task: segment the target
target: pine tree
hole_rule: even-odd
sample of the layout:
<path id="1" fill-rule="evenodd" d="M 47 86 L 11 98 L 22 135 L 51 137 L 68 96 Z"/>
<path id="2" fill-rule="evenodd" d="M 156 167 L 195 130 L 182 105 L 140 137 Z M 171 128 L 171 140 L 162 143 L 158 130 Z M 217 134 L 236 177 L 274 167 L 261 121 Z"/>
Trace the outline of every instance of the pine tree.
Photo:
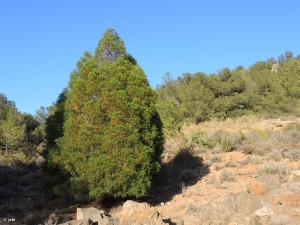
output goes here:
<path id="1" fill-rule="evenodd" d="M 77 68 L 71 75 L 65 108 L 64 136 L 57 140 L 58 149 L 52 151 L 50 159 L 51 163 L 59 166 L 67 177 L 70 193 L 75 199 L 84 200 L 106 196 L 120 197 L 131 196 L 139 197 L 144 195 L 151 186 L 154 176 L 159 170 L 159 158 L 163 148 L 162 124 L 155 107 L 156 95 L 149 85 L 146 76 L 133 57 L 126 53 L 124 43 L 113 29 L 108 29 L 99 43 L 94 56 L 89 53 L 85 53 L 78 63 Z"/>

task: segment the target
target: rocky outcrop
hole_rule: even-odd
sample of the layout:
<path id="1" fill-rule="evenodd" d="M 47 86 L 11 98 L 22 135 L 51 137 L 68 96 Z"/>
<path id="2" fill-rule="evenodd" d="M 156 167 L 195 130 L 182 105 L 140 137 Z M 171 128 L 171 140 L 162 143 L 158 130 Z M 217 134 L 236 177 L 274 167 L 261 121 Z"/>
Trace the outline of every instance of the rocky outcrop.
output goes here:
<path id="1" fill-rule="evenodd" d="M 77 208 L 77 212 L 76 217 L 77 220 L 84 219 L 89 219 L 94 223 L 95 223 L 103 225 L 113 225 L 117 223 L 117 219 L 108 214 L 107 214 L 102 210 L 92 207 L 88 208 Z"/>
<path id="2" fill-rule="evenodd" d="M 167 224 L 163 222 L 161 217 L 159 213 L 155 208 L 151 207 L 146 203 L 139 203 L 129 200 L 124 203 L 121 211 L 119 214 L 119 224 L 122 225 L 140 224 L 147 225 L 156 225 Z"/>
<path id="3" fill-rule="evenodd" d="M 93 207 L 89 208 L 77 208 L 77 219 L 63 224 L 66 225 L 84 225 L 88 224 L 109 225 L 158 225 L 167 224 L 190 225 L 200 224 L 205 225 L 234 225 L 238 224 L 249 225 L 261 224 L 262 225 L 287 224 L 293 224 L 300 225 L 300 191 L 299 170 L 293 171 L 290 176 L 281 179 L 275 175 L 266 175 L 257 177 L 248 181 L 245 185 L 243 191 L 237 192 L 231 192 L 231 188 L 221 189 L 223 193 L 210 201 L 202 204 L 195 202 L 192 198 L 183 196 L 181 200 L 193 202 L 192 206 L 185 203 L 181 209 L 181 215 L 173 217 L 164 217 L 164 213 L 160 214 L 161 207 L 169 208 L 174 208 L 176 202 L 171 201 L 166 204 L 161 204 L 155 208 L 146 203 L 140 203 L 130 200 L 125 202 L 115 213 L 110 215 L 101 210 Z"/>
<path id="4" fill-rule="evenodd" d="M 117 214 L 112 215 L 108 214 L 103 211 L 93 207 L 87 208 L 77 208 L 76 220 L 70 221 L 61 225 L 88 225 L 92 224 L 105 225 L 130 225 L 134 224 L 139 225 L 137 224 L 146 225 L 161 225 L 165 224 L 162 219 L 159 213 L 155 208 L 151 207 L 146 203 L 139 203 L 132 201 L 126 201 L 123 205 L 121 211 Z"/>

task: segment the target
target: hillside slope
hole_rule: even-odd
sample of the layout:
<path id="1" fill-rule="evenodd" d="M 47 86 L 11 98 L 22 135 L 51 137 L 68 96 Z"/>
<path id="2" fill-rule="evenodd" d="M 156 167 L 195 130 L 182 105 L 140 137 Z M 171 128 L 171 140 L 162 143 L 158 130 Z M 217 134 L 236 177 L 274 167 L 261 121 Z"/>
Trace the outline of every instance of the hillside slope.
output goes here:
<path id="1" fill-rule="evenodd" d="M 130 199 L 110 200 L 80 204 L 48 198 L 40 188 L 40 176 L 38 167 L 27 168 L 17 175 L 17 185 L 14 190 L 8 193 L 8 184 L 0 186 L 1 197 L 5 200 L 0 203 L 0 217 L 18 215 L 18 224 L 64 224 L 75 224 L 80 221 L 84 221 L 88 224 L 89 220 L 101 224 L 186 224 L 250 225 L 300 224 L 300 118 L 264 119 L 253 117 L 243 117 L 235 120 L 229 119 L 222 121 L 214 120 L 196 125 L 186 125 L 179 131 L 170 132 L 166 134 L 165 152 L 162 156 L 163 165 L 160 176 L 149 195 L 142 199 Z M 0 224 L 7 224 L 1 220 Z"/>

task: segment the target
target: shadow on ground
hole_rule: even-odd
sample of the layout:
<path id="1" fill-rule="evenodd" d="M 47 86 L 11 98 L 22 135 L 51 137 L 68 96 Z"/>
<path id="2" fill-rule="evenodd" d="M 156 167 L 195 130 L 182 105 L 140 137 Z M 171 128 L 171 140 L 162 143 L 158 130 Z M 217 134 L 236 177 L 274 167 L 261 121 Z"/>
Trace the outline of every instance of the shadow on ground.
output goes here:
<path id="1" fill-rule="evenodd" d="M 155 206 L 163 202 L 167 202 L 171 200 L 175 195 L 180 194 L 187 188 L 195 184 L 205 176 L 210 173 L 208 166 L 204 165 L 202 157 L 194 156 L 189 149 L 182 149 L 169 163 L 163 164 L 159 173 L 152 188 L 145 197 L 139 198 L 130 197 L 118 199 L 110 198 L 105 198 L 99 203 L 104 210 L 108 212 L 113 208 L 117 208 L 123 204 L 127 200 L 132 200 L 138 202 L 146 202 L 152 206 Z"/>
<path id="2" fill-rule="evenodd" d="M 208 166 L 204 165 L 202 157 L 194 156 L 189 149 L 182 149 L 174 158 L 173 160 L 166 164 L 163 164 L 159 175 L 152 189 L 149 193 L 145 200 L 147 202 L 151 205 L 157 205 L 163 202 L 167 202 L 171 200 L 175 195 L 183 193 L 188 187 L 195 184 L 205 176 L 210 173 Z"/>
<path id="3" fill-rule="evenodd" d="M 0 225 L 4 224 L 8 224 L 12 225 L 17 224 L 25 224 L 27 225 L 42 224 L 55 209 L 62 207 L 67 204 L 66 202 L 56 198 L 49 197 L 42 188 L 42 177 L 41 168 L 35 162 L 29 163 L 23 163 L 19 161 L 14 161 L 11 163 L 3 163 L 0 157 Z"/>

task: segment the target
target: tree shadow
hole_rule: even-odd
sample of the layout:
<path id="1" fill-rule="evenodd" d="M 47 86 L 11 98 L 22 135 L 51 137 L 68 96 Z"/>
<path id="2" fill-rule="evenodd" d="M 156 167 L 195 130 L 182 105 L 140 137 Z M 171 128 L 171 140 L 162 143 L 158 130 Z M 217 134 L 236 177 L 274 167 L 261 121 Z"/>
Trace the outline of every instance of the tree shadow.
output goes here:
<path id="1" fill-rule="evenodd" d="M 41 224 L 50 214 L 53 211 L 58 207 L 65 205 L 65 201 L 61 203 L 60 199 L 51 199 L 43 189 L 41 184 L 42 180 L 42 175 L 40 165 L 38 165 L 34 162 L 28 163 L 24 163 L 17 160 L 7 163 L 0 159 L 0 225 L 3 224 Z"/>
<path id="2" fill-rule="evenodd" d="M 174 158 L 173 160 L 168 163 L 162 165 L 160 172 L 153 186 L 148 195 L 144 200 L 153 206 L 170 201 L 175 195 L 183 193 L 188 187 L 195 184 L 205 176 L 210 173 L 209 167 L 203 164 L 203 158 L 196 156 L 194 156 L 190 149 L 182 149 Z"/>

